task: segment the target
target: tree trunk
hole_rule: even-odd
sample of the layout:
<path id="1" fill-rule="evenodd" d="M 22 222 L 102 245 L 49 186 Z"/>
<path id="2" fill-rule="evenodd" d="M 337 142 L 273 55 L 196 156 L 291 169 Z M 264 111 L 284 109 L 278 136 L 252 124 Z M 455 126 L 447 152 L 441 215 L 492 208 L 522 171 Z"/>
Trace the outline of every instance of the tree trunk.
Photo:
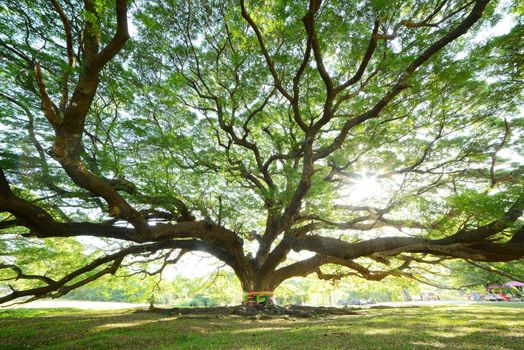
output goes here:
<path id="1" fill-rule="evenodd" d="M 252 267 L 245 266 L 240 272 L 236 271 L 237 276 L 240 280 L 243 291 L 243 298 L 242 303 L 246 305 L 254 306 L 258 305 L 265 306 L 277 304 L 273 293 L 277 286 L 273 286 L 270 280 L 269 276 L 263 275 Z"/>

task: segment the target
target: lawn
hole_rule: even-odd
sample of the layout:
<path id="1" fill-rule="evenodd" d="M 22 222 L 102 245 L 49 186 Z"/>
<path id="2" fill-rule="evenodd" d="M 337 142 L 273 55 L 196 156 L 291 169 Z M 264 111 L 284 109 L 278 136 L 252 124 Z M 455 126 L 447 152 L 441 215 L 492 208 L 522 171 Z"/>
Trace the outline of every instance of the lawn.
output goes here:
<path id="1" fill-rule="evenodd" d="M 362 310 L 359 315 L 312 319 L 285 320 L 281 319 L 257 321 L 234 316 L 223 318 L 205 315 L 185 316 L 171 316 L 148 313 L 133 313 L 129 311 L 89 311 L 74 309 L 30 309 L 0 310 L 0 349 L 194 349 L 455 349 L 491 349 L 524 349 L 524 306 L 486 305 L 463 306 L 373 309 Z"/>

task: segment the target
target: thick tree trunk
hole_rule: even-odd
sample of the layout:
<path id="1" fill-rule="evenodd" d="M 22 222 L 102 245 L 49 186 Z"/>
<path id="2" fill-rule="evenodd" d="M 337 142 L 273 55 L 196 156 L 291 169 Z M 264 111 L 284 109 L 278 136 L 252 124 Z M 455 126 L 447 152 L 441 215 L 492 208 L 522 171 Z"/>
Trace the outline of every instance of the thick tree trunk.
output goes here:
<path id="1" fill-rule="evenodd" d="M 254 268 L 254 266 L 244 266 L 240 271 L 236 271 L 237 276 L 240 280 L 243 291 L 243 296 L 242 303 L 244 304 L 253 306 L 260 305 L 264 306 L 277 304 L 274 295 L 274 290 L 277 288 L 272 283 L 269 275 L 261 273 Z"/>

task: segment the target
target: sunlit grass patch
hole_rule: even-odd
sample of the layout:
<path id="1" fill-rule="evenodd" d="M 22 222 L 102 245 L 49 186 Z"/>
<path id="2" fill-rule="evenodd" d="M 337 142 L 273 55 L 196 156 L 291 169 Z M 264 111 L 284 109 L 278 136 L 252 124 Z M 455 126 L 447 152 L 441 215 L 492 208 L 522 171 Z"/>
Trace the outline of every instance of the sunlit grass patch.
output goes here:
<path id="1" fill-rule="evenodd" d="M 151 313 L 107 312 L 78 312 L 74 310 L 16 310 L 9 316 L 4 315 L 0 322 L 0 349 L 44 349 L 48 350 L 69 349 L 241 349 L 249 350 L 260 349 L 457 349 L 476 350 L 480 349 L 517 350 L 524 349 L 524 307 L 513 307 L 485 305 L 472 306 L 403 308 L 364 310 L 354 316 L 291 320 L 277 319 L 255 321 L 240 317 L 228 317 L 219 319 L 212 316 L 190 317 L 169 316 Z"/>

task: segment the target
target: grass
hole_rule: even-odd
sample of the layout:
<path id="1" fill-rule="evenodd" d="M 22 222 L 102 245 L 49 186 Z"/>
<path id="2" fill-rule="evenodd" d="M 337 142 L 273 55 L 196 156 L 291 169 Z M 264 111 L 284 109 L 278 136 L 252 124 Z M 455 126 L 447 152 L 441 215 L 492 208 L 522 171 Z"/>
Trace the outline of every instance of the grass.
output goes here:
<path id="1" fill-rule="evenodd" d="M 359 315 L 293 321 L 280 319 L 276 320 L 256 321 L 233 316 L 222 319 L 205 315 L 179 317 L 148 313 L 133 313 L 129 311 L 89 311 L 74 309 L 17 309 L 0 311 L 0 349 L 98 349 L 250 349 L 469 349 L 473 350 L 488 349 L 493 350 L 524 349 L 524 306 L 482 305 L 376 309 L 363 310 Z"/>

